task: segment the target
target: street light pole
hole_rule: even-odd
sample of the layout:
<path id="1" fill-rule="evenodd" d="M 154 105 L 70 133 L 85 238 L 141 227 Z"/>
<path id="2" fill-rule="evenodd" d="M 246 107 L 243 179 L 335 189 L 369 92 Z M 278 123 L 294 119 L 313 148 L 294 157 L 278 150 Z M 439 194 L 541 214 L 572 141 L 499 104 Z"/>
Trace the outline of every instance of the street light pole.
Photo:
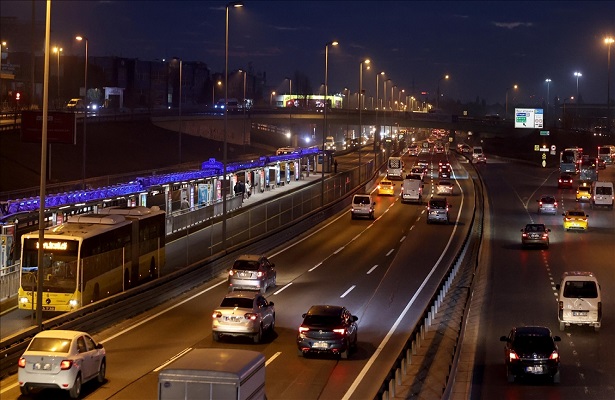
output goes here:
<path id="1" fill-rule="evenodd" d="M 273 90 L 270 95 L 270 107 L 272 107 L 272 102 L 273 96 L 277 95 L 276 94 L 275 90 L 274 92 Z"/>
<path id="2" fill-rule="evenodd" d="M 294 107 L 294 101 L 292 101 L 292 79 L 288 77 L 285 79 L 288 79 L 289 83 L 289 102 L 287 102 L 287 104 L 291 103 L 292 104 L 288 107 L 289 109 L 289 134 L 290 142 L 289 146 L 292 146 L 292 107 Z"/>
<path id="3" fill-rule="evenodd" d="M 516 90 L 518 87 L 519 86 L 515 84 L 515 85 L 506 89 L 506 93 L 505 108 L 505 118 L 509 117 L 508 116 L 508 93 L 511 88 Z"/>
<path id="4" fill-rule="evenodd" d="M 223 215 L 222 228 L 223 234 L 222 243 L 222 247 L 224 251 L 226 250 L 227 222 L 227 152 L 227 142 L 228 114 L 228 58 L 229 36 L 229 8 L 238 8 L 243 7 L 243 3 L 239 1 L 234 1 L 226 4 L 225 11 L 226 11 L 225 30 L 225 80 L 224 84 L 225 88 L 224 126 L 223 159 L 223 183 L 222 187 L 223 207 Z"/>
<path id="5" fill-rule="evenodd" d="M 63 48 L 58 47 L 54 47 L 53 50 L 54 53 L 57 53 L 57 89 L 58 107 L 60 107 L 60 54 L 63 50 Z"/>
<path id="6" fill-rule="evenodd" d="M 380 135 L 380 131 L 378 123 L 378 111 L 380 107 L 379 102 L 379 77 L 380 75 L 384 76 L 385 72 L 383 71 L 381 72 L 376 74 L 376 130 L 375 135 L 376 135 Z M 376 150 L 376 145 L 379 139 L 375 136 L 374 139 L 374 150 Z"/>
<path id="7" fill-rule="evenodd" d="M 440 89 L 440 82 L 444 79 L 448 80 L 449 79 L 449 75 L 447 74 L 439 79 L 437 87 L 437 95 L 436 108 L 439 109 Z"/>
<path id="8" fill-rule="evenodd" d="M 363 103 L 362 105 L 363 91 L 362 84 L 363 66 L 364 64 L 368 65 L 371 61 L 368 59 L 366 59 L 360 63 L 359 86 L 358 100 L 359 112 L 359 143 L 358 154 L 359 172 L 358 170 L 359 176 L 359 184 L 361 181 L 361 156 L 363 131 L 362 122 L 362 113 Z"/>
<path id="9" fill-rule="evenodd" d="M 182 85 L 182 75 L 183 67 L 182 62 L 183 62 L 181 58 L 179 58 L 179 99 L 178 103 L 179 129 L 178 159 L 180 165 L 182 162 Z M 175 60 L 178 60 L 178 57 L 174 57 Z"/>
<path id="10" fill-rule="evenodd" d="M 83 160 L 82 165 L 82 189 L 85 190 L 86 186 L 85 182 L 86 178 L 86 140 L 87 136 L 86 132 L 87 122 L 88 107 L 87 100 L 87 82 L 88 60 L 88 38 L 80 36 L 76 36 L 76 40 L 85 42 L 85 60 L 84 83 L 84 103 L 85 109 L 84 109 L 83 132 L 83 141 L 82 156 Z"/>
<path id="11" fill-rule="evenodd" d="M 607 46 L 607 134 L 610 135 L 611 133 L 611 122 L 610 101 L 610 74 L 611 68 L 610 66 L 611 46 L 615 41 L 614 37 L 608 37 L 603 40 Z"/>
<path id="12" fill-rule="evenodd" d="M 553 81 L 549 78 L 545 79 L 545 81 L 547 84 L 547 116 L 550 116 L 549 106 L 549 102 L 550 94 L 549 95 L 550 87 L 550 83 Z M 547 120 L 549 119 L 545 118 L 545 122 L 549 121 Z"/>
<path id="13" fill-rule="evenodd" d="M 325 138 L 328 133 L 327 119 L 328 99 L 328 51 L 329 45 L 334 46 L 338 45 L 338 41 L 334 41 L 326 43 L 325 48 L 325 73 L 324 96 L 324 108 L 323 112 L 324 116 L 324 123 L 322 137 L 322 161 L 321 170 L 322 174 L 321 181 L 321 206 L 324 206 L 324 185 L 325 175 L 324 171 L 325 161 Z"/>

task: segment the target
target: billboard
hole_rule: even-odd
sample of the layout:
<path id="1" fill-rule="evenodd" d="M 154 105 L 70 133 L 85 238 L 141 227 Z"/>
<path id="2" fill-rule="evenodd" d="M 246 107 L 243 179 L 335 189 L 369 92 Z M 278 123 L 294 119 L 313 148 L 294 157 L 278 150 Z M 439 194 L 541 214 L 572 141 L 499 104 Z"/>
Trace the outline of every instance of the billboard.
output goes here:
<path id="1" fill-rule="evenodd" d="M 544 114 L 543 109 L 539 108 L 515 108 L 515 128 L 531 128 L 529 129 L 543 128 Z"/>
<path id="2" fill-rule="evenodd" d="M 53 143 L 76 144 L 76 114 L 67 112 L 48 112 L 47 137 L 47 143 Z M 22 142 L 29 142 L 40 143 L 42 139 L 42 119 L 43 113 L 39 111 L 23 111 L 21 121 L 21 138 Z"/>

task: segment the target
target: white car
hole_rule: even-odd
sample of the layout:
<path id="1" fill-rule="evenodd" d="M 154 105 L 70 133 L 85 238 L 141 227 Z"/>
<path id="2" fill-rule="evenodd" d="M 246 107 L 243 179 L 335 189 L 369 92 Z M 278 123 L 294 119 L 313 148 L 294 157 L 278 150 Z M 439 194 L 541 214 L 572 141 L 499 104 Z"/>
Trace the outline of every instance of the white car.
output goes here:
<path id="1" fill-rule="evenodd" d="M 106 372 L 106 353 L 102 344 L 97 343 L 86 333 L 78 331 L 62 330 L 48 330 L 37 333 L 18 362 L 18 380 L 22 394 L 27 395 L 36 389 L 52 388 L 66 390 L 71 398 L 80 398 L 82 383 L 95 379 L 100 383 L 104 383 Z"/>
<path id="2" fill-rule="evenodd" d="M 255 343 L 260 343 L 265 333 L 274 331 L 275 323 L 275 312 L 274 303 L 267 301 L 265 297 L 258 292 L 246 291 L 235 291 L 226 295 L 222 301 L 219 307 L 215 309 L 212 315 L 212 332 L 214 341 L 219 341 L 221 336 L 247 336 L 252 338 Z"/>
<path id="3" fill-rule="evenodd" d="M 441 179 L 438 183 L 436 189 L 436 194 L 439 195 L 453 195 L 453 183 L 449 180 Z"/>

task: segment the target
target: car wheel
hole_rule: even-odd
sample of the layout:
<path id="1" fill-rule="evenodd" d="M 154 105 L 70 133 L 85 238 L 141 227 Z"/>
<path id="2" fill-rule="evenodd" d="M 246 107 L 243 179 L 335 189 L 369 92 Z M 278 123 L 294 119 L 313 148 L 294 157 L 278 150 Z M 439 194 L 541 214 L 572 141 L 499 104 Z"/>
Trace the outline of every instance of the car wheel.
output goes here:
<path id="1" fill-rule="evenodd" d="M 275 327 L 275 315 L 274 313 L 272 321 L 269 327 L 269 333 L 272 334 L 274 333 Z"/>
<path id="2" fill-rule="evenodd" d="M 594 326 L 594 330 L 595 332 L 599 332 L 600 328 L 599 326 Z"/>
<path id="3" fill-rule="evenodd" d="M 507 368 L 507 379 L 508 383 L 514 383 L 515 379 L 515 376 L 511 373 L 509 368 Z"/>
<path id="4" fill-rule="evenodd" d="M 107 360 L 103 359 L 99 368 L 98 376 L 97 377 L 97 381 L 99 384 L 103 384 L 105 382 L 106 372 L 106 361 Z"/>
<path id="5" fill-rule="evenodd" d="M 301 350 L 299 348 L 297 351 L 297 355 L 301 357 L 305 357 L 305 353 Z"/>
<path id="6" fill-rule="evenodd" d="M 558 371 L 553 377 L 553 383 L 557 384 L 560 383 L 560 371 Z"/>
<path id="7" fill-rule="evenodd" d="M 565 323 L 563 322 L 559 322 L 559 330 L 562 332 L 566 331 L 565 330 Z"/>
<path id="8" fill-rule="evenodd" d="M 217 332 L 213 332 L 212 335 L 214 341 L 217 342 L 220 340 L 220 334 Z"/>
<path id="9" fill-rule="evenodd" d="M 260 288 L 260 292 L 261 294 L 265 294 L 267 290 L 267 284 L 265 281 L 262 286 Z"/>
<path id="10" fill-rule="evenodd" d="M 79 374 L 76 378 L 74 383 L 72 387 L 69 391 L 69 394 L 70 398 L 74 399 L 78 399 L 80 397 L 81 387 L 81 377 Z"/>
<path id="11" fill-rule="evenodd" d="M 25 385 L 20 387 L 20 391 L 22 395 L 28 396 L 31 392 L 27 385 Z"/>
<path id="12" fill-rule="evenodd" d="M 349 355 L 349 350 L 348 343 L 345 351 L 341 352 L 340 355 L 341 359 L 348 359 Z"/>
<path id="13" fill-rule="evenodd" d="M 263 328 L 261 323 L 261 325 L 259 327 L 258 332 L 254 335 L 253 339 L 254 343 L 260 343 L 262 339 Z"/>

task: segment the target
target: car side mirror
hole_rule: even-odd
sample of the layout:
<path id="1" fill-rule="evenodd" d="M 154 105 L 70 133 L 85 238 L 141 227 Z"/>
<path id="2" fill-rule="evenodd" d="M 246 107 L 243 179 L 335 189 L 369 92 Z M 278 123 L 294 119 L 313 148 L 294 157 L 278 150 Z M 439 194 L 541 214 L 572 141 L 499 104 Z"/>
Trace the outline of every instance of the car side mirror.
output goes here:
<path id="1" fill-rule="evenodd" d="M 509 341 L 507 336 L 501 336 L 500 339 L 500 341 L 504 342 L 508 342 Z"/>
<path id="2" fill-rule="evenodd" d="M 305 318 L 307 314 L 308 313 L 304 313 L 303 315 L 302 313 L 302 318 Z"/>
<path id="3" fill-rule="evenodd" d="M 275 268 L 275 263 L 272 263 L 270 264 L 271 268 Z"/>
<path id="4" fill-rule="evenodd" d="M 559 291 L 561 286 L 559 285 L 561 284 L 556 284 L 556 286 L 555 286 L 557 291 Z"/>
<path id="5" fill-rule="evenodd" d="M 561 337 L 559 336 L 554 336 L 553 339 L 555 342 L 559 342 L 561 341 Z"/>
<path id="6" fill-rule="evenodd" d="M 586 213 L 586 217 L 589 217 L 588 213 L 587 215 Z"/>
<path id="7" fill-rule="evenodd" d="M 376 204 L 376 202 L 373 202 L 372 205 L 375 206 Z"/>
<path id="8" fill-rule="evenodd" d="M 271 301 L 267 304 L 270 306 L 274 306 L 274 302 L 272 301 Z"/>
<path id="9" fill-rule="evenodd" d="M 99 343 L 96 345 L 96 349 L 103 349 L 103 344 Z"/>
<path id="10" fill-rule="evenodd" d="M 358 317 L 355 315 L 353 315 L 352 318 L 353 322 L 354 322 L 358 321 Z"/>
<path id="11" fill-rule="evenodd" d="M 565 213 L 562 213 L 562 216 L 565 216 Z"/>
<path id="12" fill-rule="evenodd" d="M 546 230 L 548 233 L 551 232 L 551 229 L 546 229 Z"/>
<path id="13" fill-rule="evenodd" d="M 522 229 L 519 231 L 524 232 L 524 229 Z"/>
<path id="14" fill-rule="evenodd" d="M 540 202 L 539 198 L 538 200 L 537 198 L 536 202 Z"/>

